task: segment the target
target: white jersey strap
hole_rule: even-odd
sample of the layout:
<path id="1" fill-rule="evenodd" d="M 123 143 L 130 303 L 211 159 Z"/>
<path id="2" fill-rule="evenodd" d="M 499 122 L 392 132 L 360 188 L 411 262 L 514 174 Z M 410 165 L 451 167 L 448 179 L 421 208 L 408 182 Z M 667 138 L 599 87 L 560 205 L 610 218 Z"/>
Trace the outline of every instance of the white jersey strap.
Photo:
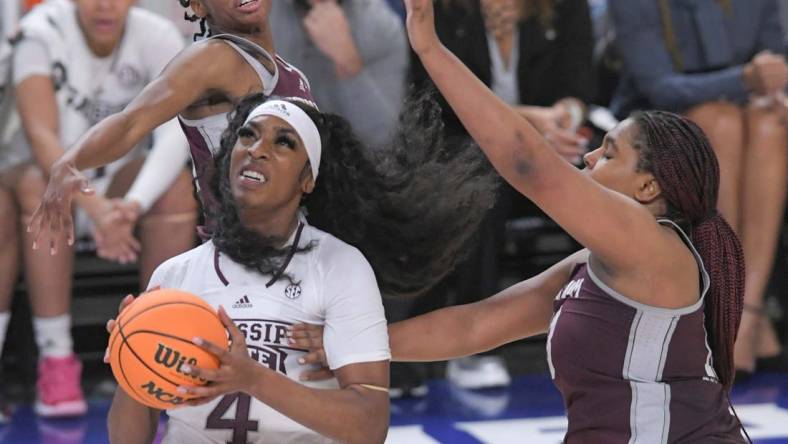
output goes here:
<path id="1" fill-rule="evenodd" d="M 265 94 L 270 96 L 278 82 L 279 76 L 279 70 L 276 60 L 270 53 L 260 46 L 253 42 L 238 36 L 229 34 L 219 34 L 210 38 L 222 40 L 239 53 L 255 71 L 259 77 Z M 273 74 L 264 66 L 259 57 L 269 60 L 274 68 Z"/>

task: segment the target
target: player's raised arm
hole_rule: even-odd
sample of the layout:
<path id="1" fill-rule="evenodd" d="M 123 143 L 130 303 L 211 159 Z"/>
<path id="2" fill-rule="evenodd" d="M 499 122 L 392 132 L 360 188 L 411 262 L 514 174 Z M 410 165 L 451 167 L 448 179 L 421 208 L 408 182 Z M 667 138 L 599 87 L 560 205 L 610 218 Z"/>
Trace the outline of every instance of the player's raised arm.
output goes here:
<path id="1" fill-rule="evenodd" d="M 470 134 L 476 141 L 502 177 L 521 193 L 533 201 L 583 245 L 592 250 L 596 257 L 611 265 L 628 269 L 634 265 L 646 263 L 664 246 L 664 239 L 654 217 L 636 200 L 604 187 L 562 159 L 532 125 L 498 97 L 440 42 L 435 31 L 432 0 L 407 0 L 407 27 L 411 45 L 430 76 Z"/>
<path id="2" fill-rule="evenodd" d="M 80 174 L 80 170 L 102 166 L 120 158 L 127 153 L 158 126 L 170 120 L 194 102 L 209 89 L 218 88 L 221 76 L 210 72 L 223 70 L 222 56 L 228 53 L 217 45 L 193 45 L 180 53 L 165 69 L 160 76 L 153 81 L 121 112 L 105 119 L 88 131 L 53 164 L 50 171 L 49 183 L 40 205 L 33 215 L 28 230 L 38 233 L 45 230 L 60 231 L 62 226 L 72 227 L 70 210 L 73 194 L 80 192 L 87 194 L 92 193 L 86 178 Z M 73 228 L 68 234 L 69 244 L 73 244 Z"/>

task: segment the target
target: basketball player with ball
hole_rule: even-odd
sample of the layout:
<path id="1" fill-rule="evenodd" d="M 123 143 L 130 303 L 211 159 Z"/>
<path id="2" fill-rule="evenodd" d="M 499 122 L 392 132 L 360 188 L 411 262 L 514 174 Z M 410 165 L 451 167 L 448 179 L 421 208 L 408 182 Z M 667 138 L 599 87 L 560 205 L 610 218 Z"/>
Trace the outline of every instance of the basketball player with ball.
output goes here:
<path id="1" fill-rule="evenodd" d="M 376 151 L 363 146 L 342 117 L 318 112 L 312 105 L 300 99 L 268 100 L 258 93 L 243 100 L 233 114 L 217 155 L 211 189 L 219 203 L 211 215 L 215 223 L 210 241 L 159 266 L 151 279 L 150 288 L 161 287 L 133 301 L 125 300 L 117 322 L 111 321 L 110 363 L 123 390 L 117 390 L 108 420 L 112 443 L 151 442 L 158 426 L 159 409 L 167 408 L 169 418 L 163 443 L 271 443 L 384 442 L 389 420 L 388 374 L 390 354 L 381 294 L 401 295 L 422 292 L 448 273 L 494 199 L 495 182 L 474 145 L 452 147 L 452 156 L 445 155 L 436 103 L 428 96 L 413 100 L 390 147 Z M 291 325 L 306 322 L 324 325 L 327 361 L 336 378 L 318 382 L 301 381 L 300 374 L 308 369 L 299 362 L 308 351 L 295 347 L 287 333 Z"/>

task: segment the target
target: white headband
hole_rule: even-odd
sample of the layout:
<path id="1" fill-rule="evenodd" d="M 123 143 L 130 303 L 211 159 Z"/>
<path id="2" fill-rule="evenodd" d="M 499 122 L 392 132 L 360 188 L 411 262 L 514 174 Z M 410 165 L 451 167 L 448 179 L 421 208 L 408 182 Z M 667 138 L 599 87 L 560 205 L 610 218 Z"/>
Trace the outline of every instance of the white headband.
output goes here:
<path id="1" fill-rule="evenodd" d="M 319 132 L 315 124 L 309 116 L 299 107 L 289 102 L 281 100 L 270 100 L 263 103 L 251 111 L 245 122 L 246 125 L 254 118 L 262 116 L 273 116 L 278 117 L 285 121 L 292 126 L 303 142 L 309 159 L 313 177 L 313 181 L 317 179 L 321 157 L 322 145 Z"/>

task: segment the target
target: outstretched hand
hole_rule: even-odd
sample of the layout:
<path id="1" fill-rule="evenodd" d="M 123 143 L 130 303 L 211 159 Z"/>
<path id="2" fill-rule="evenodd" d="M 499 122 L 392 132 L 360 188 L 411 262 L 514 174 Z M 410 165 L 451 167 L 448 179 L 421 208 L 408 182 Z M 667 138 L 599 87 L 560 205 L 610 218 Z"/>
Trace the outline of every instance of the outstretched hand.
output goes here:
<path id="1" fill-rule="evenodd" d="M 434 22 L 434 11 L 433 0 L 405 0 L 407 14 L 406 25 L 411 46 L 416 54 L 423 56 L 440 43 L 436 33 Z"/>
<path id="2" fill-rule="evenodd" d="M 87 195 L 91 195 L 95 193 L 91 187 L 87 178 L 78 171 L 73 165 L 61 164 L 55 164 L 52 169 L 47 187 L 41 202 L 34 212 L 26 231 L 35 234 L 32 249 L 36 249 L 43 244 L 49 243 L 50 254 L 55 255 L 57 251 L 57 240 L 61 231 L 66 231 L 69 246 L 74 244 L 74 230 L 71 209 L 71 204 L 74 194 L 80 192 Z"/>

